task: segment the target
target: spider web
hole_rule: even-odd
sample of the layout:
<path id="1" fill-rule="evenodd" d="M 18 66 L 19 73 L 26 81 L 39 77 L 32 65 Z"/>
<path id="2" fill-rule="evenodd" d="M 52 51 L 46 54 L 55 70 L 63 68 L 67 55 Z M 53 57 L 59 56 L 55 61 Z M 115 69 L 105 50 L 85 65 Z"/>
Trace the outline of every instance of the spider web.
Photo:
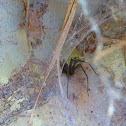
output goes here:
<path id="1" fill-rule="evenodd" d="M 30 41 L 29 43 L 33 53 L 32 57 L 29 62 L 22 63 L 26 66 L 22 65 L 18 70 L 16 69 L 11 76 L 8 83 L 2 86 L 0 91 L 1 101 L 1 117 L 0 121 L 3 125 L 7 124 L 8 126 L 12 121 L 16 120 L 16 116 L 24 111 L 32 109 L 39 89 L 42 82 L 44 76 L 46 72 L 45 67 L 49 62 L 53 54 L 54 49 L 56 45 L 62 24 L 66 11 L 64 8 L 67 8 L 68 4 L 68 1 L 55 1 L 55 3 L 52 1 L 42 1 L 31 1 L 30 8 L 30 14 L 29 20 L 31 20 L 29 36 Z M 95 0 L 86 2 L 86 0 L 80 1 L 80 4 L 68 36 L 62 51 L 61 58 L 67 61 L 68 57 L 70 56 L 74 49 L 78 50 L 79 54 L 91 63 L 98 54 L 102 53 L 103 49 L 109 49 L 109 46 L 113 47 L 114 45 L 110 44 L 106 44 L 100 45 L 101 50 L 96 53 L 100 42 L 99 39 L 103 38 L 118 40 L 125 40 L 125 12 L 126 8 L 125 5 L 125 1 L 113 0 L 110 1 L 106 0 Z M 107 122 L 109 126 L 112 118 L 114 120 L 115 102 L 121 100 L 125 103 L 125 89 L 124 89 L 126 81 L 124 76 L 122 76 L 122 73 L 125 74 L 125 69 L 124 62 L 120 63 L 116 60 L 122 61 L 123 54 L 122 50 L 116 50 L 108 56 L 101 61 L 100 60 L 95 67 L 98 72 L 102 73 L 103 76 L 100 76 L 101 81 L 104 81 L 104 86 L 108 89 L 107 94 L 109 97 L 108 113 L 107 114 L 108 118 Z M 9 2 L 9 4 L 12 5 L 15 5 L 15 7 L 20 7 L 21 10 L 15 11 L 14 7 L 10 6 L 10 9 L 5 6 L 5 9 L 10 16 L 17 17 L 19 14 L 22 18 L 16 19 L 13 23 L 13 28 L 7 27 L 9 33 L 16 30 L 16 32 L 21 33 L 25 28 L 24 24 L 25 10 L 23 3 L 20 1 L 19 3 L 12 0 L 13 3 Z M 38 103 L 38 107 L 42 106 L 43 104 L 47 102 L 50 97 L 51 100 L 50 92 L 52 94 L 58 90 L 55 85 L 51 85 L 53 79 L 56 73 L 55 69 L 49 79 L 50 83 L 47 83 L 43 91 L 43 95 L 41 95 Z M 0 43 L 5 46 L 8 42 L 5 40 L 9 40 L 10 44 L 16 45 L 11 36 L 15 36 L 15 32 L 14 32 L 10 35 L 1 36 L 5 39 Z M 16 104 L 16 100 L 21 107 L 13 109 L 12 105 Z M 28 56 L 27 47 L 23 54 L 27 58 Z M 21 48 L 26 47 L 26 44 L 21 44 Z M 10 22 L 2 22 L 5 27 L 6 23 L 10 24 Z M 25 39 L 21 40 L 26 42 L 26 36 L 21 37 Z M 61 9 L 56 13 L 58 7 Z M 51 11 L 50 6 L 54 7 Z M 21 39 L 18 35 L 17 40 Z M 82 2 L 88 5 L 86 7 Z M 4 5 L 9 1 L 6 0 Z M 30 93 L 29 89 L 33 89 Z M 99 66 L 103 68 L 99 69 Z M 0 4 L 2 5 L 3 0 Z M 110 80 L 105 79 L 109 78 Z M 16 26 L 18 26 L 18 30 Z M 125 113 L 122 114 L 125 115 Z"/>

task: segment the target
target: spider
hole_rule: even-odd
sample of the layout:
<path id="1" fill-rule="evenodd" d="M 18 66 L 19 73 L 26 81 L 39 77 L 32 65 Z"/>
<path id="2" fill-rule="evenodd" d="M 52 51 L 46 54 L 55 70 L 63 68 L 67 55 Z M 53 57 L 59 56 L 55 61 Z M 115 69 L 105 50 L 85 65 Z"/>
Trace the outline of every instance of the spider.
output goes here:
<path id="1" fill-rule="evenodd" d="M 64 65 L 62 73 L 65 73 L 68 77 L 67 90 L 67 99 L 69 96 L 69 90 L 68 92 L 69 84 L 69 76 L 74 75 L 74 73 L 77 68 L 81 68 L 81 69 L 84 73 L 86 76 L 87 80 L 87 93 L 89 97 L 88 89 L 89 91 L 89 87 L 88 86 L 89 86 L 88 81 L 88 76 L 81 63 L 83 62 L 87 64 L 91 67 L 94 72 L 94 73 L 98 75 L 95 71 L 94 69 L 88 62 L 78 59 L 76 57 L 70 60 L 70 64 L 68 65 L 66 62 Z"/>

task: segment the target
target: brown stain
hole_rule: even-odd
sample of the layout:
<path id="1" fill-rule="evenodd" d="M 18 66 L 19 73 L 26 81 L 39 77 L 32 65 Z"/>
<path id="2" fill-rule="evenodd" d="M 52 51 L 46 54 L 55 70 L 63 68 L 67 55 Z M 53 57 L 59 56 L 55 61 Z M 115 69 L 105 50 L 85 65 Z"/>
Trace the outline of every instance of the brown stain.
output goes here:
<path id="1" fill-rule="evenodd" d="M 94 53 L 97 47 L 94 47 L 90 52 L 91 54 Z"/>
<path id="2" fill-rule="evenodd" d="M 103 31 L 108 30 L 106 29 L 112 28 L 112 27 L 111 23 L 110 25 L 107 25 L 103 27 Z"/>
<path id="3" fill-rule="evenodd" d="M 28 3 L 23 0 L 22 1 L 22 5 L 23 3 L 24 8 L 22 12 L 24 13 L 24 19 L 23 23 L 22 23 L 18 25 L 22 28 L 24 27 L 26 31 L 27 37 L 27 46 L 29 54 L 31 55 L 31 49 L 36 48 L 42 44 L 42 39 L 41 37 L 42 35 L 44 39 L 46 34 L 44 27 L 45 28 L 43 24 L 43 17 L 44 15 L 47 11 L 48 6 L 48 2 L 46 1 L 41 1 L 36 2 L 36 1 L 32 3 Z M 39 44 L 38 42 L 37 40 L 39 40 Z"/>

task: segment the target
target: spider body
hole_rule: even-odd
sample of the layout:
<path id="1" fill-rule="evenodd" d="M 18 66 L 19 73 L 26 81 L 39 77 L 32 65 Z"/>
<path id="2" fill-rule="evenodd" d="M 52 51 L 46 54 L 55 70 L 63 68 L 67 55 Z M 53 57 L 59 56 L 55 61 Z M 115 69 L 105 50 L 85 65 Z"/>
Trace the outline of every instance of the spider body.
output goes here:
<path id="1" fill-rule="evenodd" d="M 69 76 L 74 75 L 75 69 L 75 65 L 77 64 L 73 63 L 73 59 L 71 59 L 69 66 L 66 62 L 64 65 L 63 69 L 63 73 L 67 74 L 65 75 L 71 75 Z"/>
<path id="2" fill-rule="evenodd" d="M 67 90 L 67 99 L 69 97 L 68 94 L 69 80 L 69 76 L 74 75 L 74 73 L 77 68 L 81 68 L 81 69 L 84 73 L 87 79 L 87 94 L 89 89 L 88 86 L 88 76 L 81 63 L 82 63 L 82 62 L 87 64 L 91 67 L 94 72 L 94 73 L 98 75 L 93 68 L 88 62 L 81 60 L 80 60 L 76 58 L 75 58 L 70 60 L 70 64 L 68 65 L 66 62 L 64 65 L 62 73 L 65 73 L 68 77 Z"/>

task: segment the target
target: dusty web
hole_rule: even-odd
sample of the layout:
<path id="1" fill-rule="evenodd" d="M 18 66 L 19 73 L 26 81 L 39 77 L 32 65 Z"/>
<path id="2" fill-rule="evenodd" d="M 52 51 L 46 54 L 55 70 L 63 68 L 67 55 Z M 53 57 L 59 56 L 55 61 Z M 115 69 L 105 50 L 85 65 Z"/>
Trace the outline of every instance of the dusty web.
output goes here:
<path id="1" fill-rule="evenodd" d="M 97 4 L 95 5 L 93 0 L 93 4 L 92 1 L 80 0 L 80 6 L 81 4 L 83 15 L 81 12 L 73 25 L 70 36 L 69 36 L 67 41 L 67 45 L 63 51 L 70 50 L 69 54 L 71 53 L 73 49 L 77 48 L 81 55 L 85 57 L 87 56 L 87 60 L 91 61 L 96 59 L 98 55 L 102 54 L 104 56 L 100 56 L 103 58 L 107 55 L 102 52 L 105 48 L 106 52 L 109 47 L 108 54 L 111 49 L 111 53 L 115 51 L 110 47 L 114 46 L 113 43 L 116 43 L 116 40 L 125 40 L 125 33 L 126 35 L 125 28 L 126 21 L 125 18 L 125 1 L 118 1 L 120 0 L 114 1 L 109 1 L 105 0 L 101 2 L 96 0 Z M 114 65 L 107 66 L 105 67 L 107 67 L 106 72 L 109 68 L 110 79 L 108 80 L 101 76 L 100 78 L 104 83 L 105 81 L 104 86 L 107 87 L 107 93 L 109 97 L 108 108 L 106 123 L 107 126 L 111 125 L 111 120 L 114 115 L 115 110 L 116 112 L 115 105 L 116 101 L 118 101 L 123 100 L 125 103 L 125 94 L 124 96 L 122 92 L 125 90 L 125 82 L 121 80 L 125 77 L 118 74 L 122 74 L 125 70 L 124 62 L 123 61 L 123 66 L 124 70 L 120 71 L 120 73 L 116 71 L 116 67 L 118 68 L 120 67 L 116 66 L 116 61 L 112 61 Z M 125 44 L 120 48 L 122 48 L 124 52 L 124 60 L 125 62 L 125 50 L 126 52 Z M 109 40 L 105 41 L 103 41 L 107 38 Z M 115 39 L 109 43 L 108 42 L 113 39 Z M 121 47 L 117 47 L 116 50 L 117 50 Z M 111 62 L 112 62 L 110 58 L 109 60 Z M 98 64 L 102 62 L 97 62 Z M 106 49 L 105 45 L 108 48 Z M 107 65 L 107 61 L 106 64 Z"/>
<path id="2" fill-rule="evenodd" d="M 125 43 L 125 37 L 126 33 L 125 29 L 126 21 L 125 19 L 126 7 L 125 8 L 126 1 L 117 0 L 115 1 L 106 1 L 108 0 L 100 1 L 96 0 L 94 5 L 94 1 L 79 0 L 82 10 L 77 15 L 75 19 L 65 44 L 63 49 L 62 52 L 62 58 L 67 60 L 73 50 L 76 49 L 78 50 L 81 56 L 85 56 L 83 57 L 90 62 L 94 61 L 97 65 L 99 64 L 104 67 L 105 72 L 102 74 L 101 75 L 100 79 L 104 82 L 104 85 L 107 89 L 107 94 L 109 97 L 108 107 L 108 111 L 106 114 L 107 118 L 106 121 L 106 125 L 111 125 L 111 122 L 114 118 L 114 113 L 116 113 L 116 107 L 115 105 L 117 101 L 123 101 L 125 104 L 125 83 L 123 73 L 125 73 L 125 61 L 126 63 L 125 54 L 126 56 L 125 50 L 126 52 Z M 118 56 L 122 57 L 123 61 L 118 62 L 113 60 L 115 58 L 110 58 L 112 57 L 116 57 L 112 55 L 114 54 L 108 55 L 111 53 L 116 53 L 119 60 Z M 122 42 L 123 39 L 124 41 L 121 47 L 118 45 Z M 106 59 L 104 59 L 104 55 L 105 56 L 109 57 Z M 109 79 L 104 79 L 109 75 Z M 101 59 L 105 60 L 105 64 L 103 60 L 102 62 Z M 101 76 L 105 74 L 106 77 Z M 101 69 L 100 72 L 103 72 Z M 117 45 L 113 45 L 115 44 L 119 44 Z M 105 53 L 105 49 L 107 53 Z M 113 61 L 110 60 L 112 59 Z M 119 69 L 121 70 L 116 70 Z"/>
<path id="3" fill-rule="evenodd" d="M 115 109 L 115 102 L 121 100 L 125 102 L 125 84 L 126 82 L 124 77 L 121 72 L 125 73 L 125 67 L 123 61 L 123 68 L 120 67 L 118 63 L 112 63 L 115 65 L 110 64 L 106 66 L 107 62 L 103 63 L 100 59 L 103 59 L 106 55 L 103 51 L 108 49 L 112 51 L 109 52 L 113 52 L 112 47 L 116 46 L 115 43 L 121 43 L 121 40 L 125 42 L 125 30 L 126 20 L 125 16 L 126 12 L 125 1 L 121 0 L 110 0 L 112 1 L 104 0 L 96 0 L 95 4 L 90 0 L 89 1 L 85 0 L 79 0 L 80 5 L 79 6 L 78 11 L 76 15 L 69 33 L 66 41 L 62 50 L 61 58 L 67 60 L 73 50 L 77 49 L 81 56 L 90 62 L 96 61 L 97 65 L 101 64 L 106 71 L 109 75 L 102 76 L 100 73 L 100 78 L 104 83 L 104 87 L 106 87 L 107 93 L 109 97 L 107 117 L 107 125 L 110 125 L 112 119 L 114 115 Z M 24 8 L 22 14 L 24 14 L 24 18 L 22 23 L 18 26 L 25 29 L 27 33 L 28 41 L 27 45 L 31 52 L 31 60 L 27 62 L 25 66 L 20 69 L 22 70 L 17 71 L 9 78 L 9 82 L 3 86 L 0 90 L 0 103 L 2 107 L 0 111 L 1 111 L 1 115 L 0 121 L 2 125 L 7 124 L 7 125 L 12 121 L 12 117 L 15 121 L 17 116 L 24 111 L 32 109 L 41 86 L 44 76 L 46 72 L 47 64 L 37 59 L 34 59 L 34 51 L 42 45 L 43 46 L 42 40 L 46 37 L 45 28 L 43 24 L 43 16 L 46 12 L 48 8 L 48 4 L 47 1 L 36 1 L 30 4 L 28 20 L 24 20 L 26 15 L 26 1 L 22 0 Z M 55 85 L 51 85 L 52 81 L 50 77 L 48 80 L 50 83 L 44 86 L 43 93 L 40 97 L 38 103 L 37 102 L 38 107 L 39 107 L 48 102 L 50 92 L 54 93 L 58 89 L 56 89 Z M 13 104 L 19 104 L 18 108 L 13 108 Z M 103 69 L 96 69 L 102 74 Z M 100 54 L 103 54 L 99 59 L 95 60 Z M 120 73 L 117 74 L 116 68 L 119 68 Z M 125 53 L 126 48 L 121 46 L 121 48 L 123 48 Z M 122 82 L 123 84 L 118 85 L 118 82 Z M 53 73 L 55 77 L 56 71 Z M 109 80 L 105 78 L 109 76 Z M 50 48 L 53 46 L 50 43 Z M 111 56 L 108 60 L 111 61 Z M 116 64 L 118 64 L 119 67 L 116 67 Z M 98 68 L 98 66 L 95 67 Z"/>
<path id="4" fill-rule="evenodd" d="M 21 114 L 22 113 L 27 110 L 31 110 L 33 107 L 37 96 L 40 89 L 41 84 L 44 78 L 44 75 L 46 70 L 45 68 L 46 64 L 45 64 L 39 60 L 35 59 L 31 59 L 33 60 L 28 61 L 26 65 L 19 70 L 15 69 L 12 73 L 14 74 L 9 78 L 9 82 L 2 87 L 0 89 L 0 101 L 1 107 L 0 111 L 1 111 L 0 119 L 1 125 L 9 125 L 12 121 L 16 121 L 16 120 Z M 49 99 L 50 95 L 52 97 L 55 95 L 56 91 L 56 85 L 51 85 L 53 84 L 49 82 L 44 86 L 43 91 L 43 92 L 39 99 L 37 106 L 39 107 L 48 102 L 50 98 Z M 54 81 L 51 76 L 49 81 L 53 82 Z"/>

